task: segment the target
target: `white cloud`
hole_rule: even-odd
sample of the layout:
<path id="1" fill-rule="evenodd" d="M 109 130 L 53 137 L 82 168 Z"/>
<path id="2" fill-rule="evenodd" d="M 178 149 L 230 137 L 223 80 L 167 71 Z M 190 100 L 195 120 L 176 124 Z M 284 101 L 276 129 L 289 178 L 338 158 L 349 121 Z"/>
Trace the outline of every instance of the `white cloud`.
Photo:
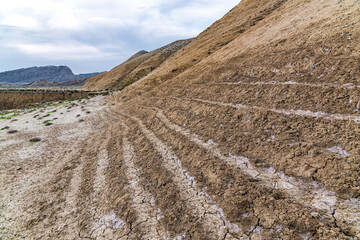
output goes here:
<path id="1" fill-rule="evenodd" d="M 8 46 L 18 50 L 19 51 L 35 57 L 43 58 L 48 59 L 54 59 L 52 58 L 67 60 L 82 59 L 92 57 L 106 57 L 107 55 L 102 53 L 99 49 L 93 46 L 82 44 L 48 44 L 50 43 L 42 44 L 25 44 L 19 43 L 21 44 L 14 44 Z"/>
<path id="2" fill-rule="evenodd" d="M 222 15 L 238 2 L 234 0 L 221 1 L 217 0 L 205 1 L 194 1 L 190 2 L 186 1 L 144 0 L 123 0 L 119 1 L 115 0 L 105 0 L 101 1 L 87 0 L 34 0 L 30 1 L 18 0 L 2 1 L 0 11 L 0 24 L 28 28 L 42 26 L 45 31 L 47 28 L 72 29 L 79 29 L 83 27 L 88 27 L 92 24 L 106 24 L 111 23 L 115 25 L 119 22 L 136 24 L 148 20 L 157 20 L 160 14 L 164 24 L 177 24 L 185 22 L 192 22 L 195 23 L 202 18 L 207 19 L 219 18 Z M 159 9 L 167 6 L 173 7 L 161 12 Z"/>
<path id="3" fill-rule="evenodd" d="M 45 0 L 34 0 L 30 1 L 22 0 L 0 0 L 0 53 L 5 47 L 8 51 L 9 48 L 28 56 L 45 59 L 47 58 L 64 60 L 69 59 L 87 60 L 91 57 L 98 58 L 118 58 L 120 54 L 128 58 L 129 52 L 144 49 L 149 50 L 177 39 L 195 36 L 237 4 L 240 0 L 195 0 L 191 1 L 177 0 Z"/>
<path id="4" fill-rule="evenodd" d="M 14 14 L 9 16 L 1 21 L 1 24 L 15 27 L 31 29 L 39 29 L 40 27 L 40 26 L 39 22 L 35 19 L 31 17 L 27 16 L 24 16 L 17 13 Z"/>

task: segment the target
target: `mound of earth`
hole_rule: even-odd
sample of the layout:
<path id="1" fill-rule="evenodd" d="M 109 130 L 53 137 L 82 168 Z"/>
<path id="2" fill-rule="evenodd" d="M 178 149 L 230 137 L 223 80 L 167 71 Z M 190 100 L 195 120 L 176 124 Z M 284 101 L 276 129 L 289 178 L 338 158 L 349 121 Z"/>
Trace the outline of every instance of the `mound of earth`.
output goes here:
<path id="1" fill-rule="evenodd" d="M 42 105 L 47 102 L 58 101 L 63 100 L 74 99 L 78 99 L 95 96 L 99 93 L 94 92 L 71 90 L 62 90 L 40 89 L 13 89 L 9 90 L 8 88 L 3 91 L 0 90 L 0 111 L 3 110 L 15 109 L 24 108 L 28 108 L 34 106 Z M 0 112 L 0 120 L 2 116 Z M 106 94 L 105 92 L 102 94 Z"/>
<path id="2" fill-rule="evenodd" d="M 40 79 L 42 80 L 38 80 L 27 84 L 21 85 L 24 86 L 54 86 L 58 83 L 54 81 L 49 81 L 45 79 Z"/>
<path id="3" fill-rule="evenodd" d="M 39 80 L 29 83 L 21 85 L 21 86 L 30 87 L 69 87 L 67 86 L 79 87 L 83 86 L 90 78 L 91 77 L 86 77 L 78 79 L 62 82 L 49 81 L 45 79 Z"/>
<path id="4" fill-rule="evenodd" d="M 50 126 L 41 128 L 28 119 L 41 117 L 52 109 L 15 116 L 18 120 L 6 118 L 0 127 L 1 164 L 0 169 L 0 238 L 11 239 L 269 239 L 360 239 L 360 138 L 359 58 L 360 50 L 360 3 L 356 0 L 341 1 L 335 0 L 244 0 L 226 15 L 194 39 L 182 50 L 176 52 L 150 73 L 121 91 L 112 93 L 107 97 L 62 110 L 70 113 Z M 113 78 L 109 76 L 93 84 L 94 89 L 112 87 L 120 75 Z M 142 52 L 118 69 L 133 69 L 146 61 L 133 61 L 148 53 Z M 42 140 L 33 144 L 28 141 L 37 136 Z M 90 109 L 91 114 L 87 115 L 80 109 Z"/>
<path id="5" fill-rule="evenodd" d="M 157 68 L 169 57 L 180 49 L 184 48 L 192 39 L 187 39 L 185 40 L 179 40 L 158 49 L 149 52 L 142 50 L 137 53 L 131 57 L 126 61 L 108 72 L 92 77 L 88 81 L 82 89 L 87 90 L 98 90 L 107 89 L 120 90 L 128 86 L 147 75 L 151 72 Z"/>
<path id="6" fill-rule="evenodd" d="M 68 81 L 64 82 L 57 83 L 56 86 L 77 86 L 79 87 L 85 85 L 85 83 L 92 77 L 84 77 L 84 78 L 73 80 Z"/>

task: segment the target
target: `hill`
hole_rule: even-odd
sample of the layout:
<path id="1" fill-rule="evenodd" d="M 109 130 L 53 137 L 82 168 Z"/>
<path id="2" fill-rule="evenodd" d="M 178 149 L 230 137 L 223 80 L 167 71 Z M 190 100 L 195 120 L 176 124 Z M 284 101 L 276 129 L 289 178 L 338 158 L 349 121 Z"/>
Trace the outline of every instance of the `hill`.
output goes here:
<path id="1" fill-rule="evenodd" d="M 147 75 L 158 67 L 168 58 L 177 51 L 181 49 L 187 45 L 192 39 L 188 39 L 186 40 L 179 40 L 165 46 L 149 52 L 142 50 L 137 53 L 131 57 L 126 61 L 108 72 L 95 76 L 88 81 L 82 89 L 89 90 L 96 90 L 107 89 L 120 90 L 142 78 Z"/>
<path id="2" fill-rule="evenodd" d="M 154 134 L 180 158 L 208 188 L 212 185 L 214 193 L 226 215 L 233 216 L 249 233 L 259 220 L 261 224 L 261 237 L 267 239 L 272 235 L 271 230 L 267 230 L 275 221 L 288 231 L 292 228 L 296 231 L 290 238 L 296 238 L 308 231 L 313 238 L 334 239 L 359 236 L 358 214 L 353 215 L 359 208 L 360 187 L 357 173 L 360 169 L 357 159 L 360 143 L 355 137 L 358 133 L 360 120 L 359 75 L 360 44 L 357 40 L 360 36 L 360 5 L 358 1 L 276 1 L 244 0 L 226 15 L 194 39 L 181 51 L 175 53 L 163 64 L 141 80 L 118 93 L 115 102 L 122 108 L 122 120 L 129 128 L 129 136 L 140 158 L 151 160 L 145 149 L 152 145 L 155 156 L 159 151 L 150 132 Z M 275 210 L 255 210 L 261 212 L 243 220 L 239 215 L 249 213 L 256 202 L 250 195 L 258 195 L 262 187 L 268 188 L 267 182 L 283 175 L 295 180 L 309 188 L 312 183 L 318 184 L 307 197 L 297 200 L 298 206 L 283 202 L 281 209 L 275 206 L 280 200 L 264 204 L 281 212 L 294 211 L 292 216 L 287 213 L 288 223 L 270 217 Z M 247 175 L 260 175 L 248 178 L 262 182 L 253 190 L 240 184 L 247 194 L 242 197 L 233 195 L 235 190 L 226 190 L 226 180 L 221 180 L 233 166 Z M 292 200 L 305 193 L 287 180 L 292 187 L 283 185 L 277 181 L 272 191 L 279 190 Z M 322 228 L 321 220 L 302 210 L 307 207 L 320 212 L 320 216 L 338 226 Z M 210 159 L 226 163 L 224 170 L 208 166 Z M 247 202 L 243 211 L 236 207 L 238 202 Z M 296 225 L 296 218 L 303 218 L 300 225 Z M 150 143 L 146 148 L 138 139 Z M 232 215 L 235 208 L 239 210 L 238 215 Z M 265 172 L 271 169 L 273 176 Z M 204 166 L 211 168 L 209 174 Z M 227 196 L 228 200 L 222 199 L 223 194 Z"/>
<path id="3" fill-rule="evenodd" d="M 88 81 L 90 77 L 85 77 L 83 76 L 85 75 L 80 75 L 84 77 L 82 78 L 73 80 L 71 80 L 63 82 L 54 82 L 42 79 L 43 80 L 38 80 L 33 82 L 21 85 L 21 86 L 30 87 L 82 87 Z"/>
<path id="4" fill-rule="evenodd" d="M 27 84 L 41 80 L 46 80 L 50 82 L 64 82 L 72 80 L 81 79 L 92 76 L 99 73 L 94 73 L 74 75 L 70 68 L 66 66 L 44 66 L 42 67 L 35 67 L 19 69 L 10 71 L 2 72 L 0 74 L 0 82 L 3 82 L 15 85 L 20 85 Z"/>
<path id="5" fill-rule="evenodd" d="M 5 120 L 12 131 L 15 126 L 25 134 L 12 135 L 0 133 L 3 146 L 0 169 L 1 186 L 0 237 L 6 238 L 93 239 L 320 239 L 360 239 L 360 138 L 360 67 L 360 3 L 356 0 L 243 0 L 240 4 L 194 39 L 180 51 L 176 51 L 148 74 L 120 91 L 111 93 L 106 99 L 95 99 L 53 109 L 33 111 L 17 121 Z M 121 88 L 122 79 L 143 63 L 148 53 L 141 52 L 122 65 L 92 82 L 91 88 Z M 45 112 L 53 114 L 53 126 L 43 131 L 37 123 L 28 128 L 25 123 L 37 117 L 43 118 Z M 26 140 L 41 135 L 43 141 L 32 145 Z"/>
<path id="6" fill-rule="evenodd" d="M 47 87 L 56 85 L 57 83 L 58 82 L 54 82 L 42 79 L 43 80 L 39 80 L 29 83 L 21 85 L 24 86 L 28 86 L 32 87 L 37 86 Z"/>

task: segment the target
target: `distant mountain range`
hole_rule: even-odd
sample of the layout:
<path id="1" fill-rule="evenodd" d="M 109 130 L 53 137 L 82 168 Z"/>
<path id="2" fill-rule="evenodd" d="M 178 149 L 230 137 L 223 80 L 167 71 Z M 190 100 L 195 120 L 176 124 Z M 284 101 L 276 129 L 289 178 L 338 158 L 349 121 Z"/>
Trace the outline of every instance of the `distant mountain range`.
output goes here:
<path id="1" fill-rule="evenodd" d="M 16 86 L 23 85 L 27 85 L 27 84 L 40 81 L 41 83 L 46 81 L 51 82 L 55 82 L 59 83 L 87 78 L 94 75 L 99 73 L 88 73 L 84 74 L 74 75 L 72 71 L 69 67 L 65 66 L 43 66 L 37 67 L 26 68 L 9 71 L 1 72 L 0 75 L 0 85 L 12 85 Z"/>

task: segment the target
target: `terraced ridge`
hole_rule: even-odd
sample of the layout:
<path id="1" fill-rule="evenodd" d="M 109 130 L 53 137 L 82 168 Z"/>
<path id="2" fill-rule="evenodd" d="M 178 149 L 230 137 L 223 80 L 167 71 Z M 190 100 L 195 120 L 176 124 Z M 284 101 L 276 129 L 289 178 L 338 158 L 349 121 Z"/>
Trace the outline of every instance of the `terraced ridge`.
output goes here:
<path id="1" fill-rule="evenodd" d="M 53 136 L 73 130 L 70 125 L 60 125 L 44 132 L 43 138 L 50 139 L 45 146 L 37 145 L 41 154 L 25 155 L 21 161 L 13 162 L 11 158 L 4 158 L 1 173 L 3 185 L 0 193 L 5 194 L 16 191 L 20 193 L 9 198 L 2 194 L 1 237 L 8 239 L 52 238 L 69 239 L 278 239 L 355 239 L 359 237 L 360 207 L 357 171 L 359 167 L 357 159 L 358 142 L 354 135 L 360 125 L 355 119 L 358 115 L 351 111 L 340 113 L 331 107 L 328 114 L 313 114 L 309 109 L 276 109 L 262 105 L 256 106 L 225 102 L 221 94 L 201 97 L 197 94 L 198 84 L 188 85 L 188 94 L 180 98 L 175 91 L 172 96 L 159 96 L 115 105 L 122 97 L 121 93 L 109 95 L 107 108 L 87 118 L 83 134 L 75 135 L 71 141 Z M 2 154 L 20 153 L 29 147 L 13 135 L 12 149 L 3 149 Z M 272 92 L 266 91 L 260 96 L 266 99 Z M 20 175 L 16 174 L 20 168 L 27 169 Z M 35 134 L 29 131 L 26 138 Z M 225 90 L 228 84 L 220 84 Z M 334 86 L 340 90 L 345 88 Z"/>
<path id="2" fill-rule="evenodd" d="M 119 113 L 128 117 L 128 124 L 135 124 L 133 138 L 138 139 L 138 143 L 146 152 L 150 146 L 142 144 L 147 137 L 156 150 L 170 152 L 170 159 L 181 160 L 181 166 L 186 168 L 196 181 L 200 189 L 206 189 L 207 194 L 216 202 L 229 222 L 238 226 L 244 236 L 251 236 L 254 232 L 263 239 L 287 236 L 292 239 L 303 238 L 324 239 L 328 238 L 345 239 L 352 239 L 359 235 L 359 180 L 356 175 L 359 165 L 357 160 L 358 142 L 354 135 L 359 127 L 359 113 L 350 110 L 345 113 L 339 113 L 332 107 L 328 113 L 323 111 L 313 112 L 307 109 L 278 109 L 262 106 L 246 106 L 240 103 L 226 103 L 221 100 L 226 94 L 213 95 L 211 100 L 196 98 L 198 85 L 188 85 L 186 97 L 155 97 L 127 105 L 128 113 Z M 266 98 L 273 93 L 266 91 L 261 97 Z M 157 158 L 143 152 L 145 158 Z M 340 90 L 345 86 L 331 86 Z M 298 98 L 308 98 L 307 94 Z M 140 132 L 144 137 L 137 137 Z M 282 229 L 277 233 L 279 225 Z M 250 99 L 251 94 L 244 99 Z M 173 88 L 173 95 L 177 95 Z M 295 226 L 295 222 L 302 223 Z M 320 84 L 315 84 L 318 89 Z M 245 206 L 240 205 L 245 202 Z"/>

